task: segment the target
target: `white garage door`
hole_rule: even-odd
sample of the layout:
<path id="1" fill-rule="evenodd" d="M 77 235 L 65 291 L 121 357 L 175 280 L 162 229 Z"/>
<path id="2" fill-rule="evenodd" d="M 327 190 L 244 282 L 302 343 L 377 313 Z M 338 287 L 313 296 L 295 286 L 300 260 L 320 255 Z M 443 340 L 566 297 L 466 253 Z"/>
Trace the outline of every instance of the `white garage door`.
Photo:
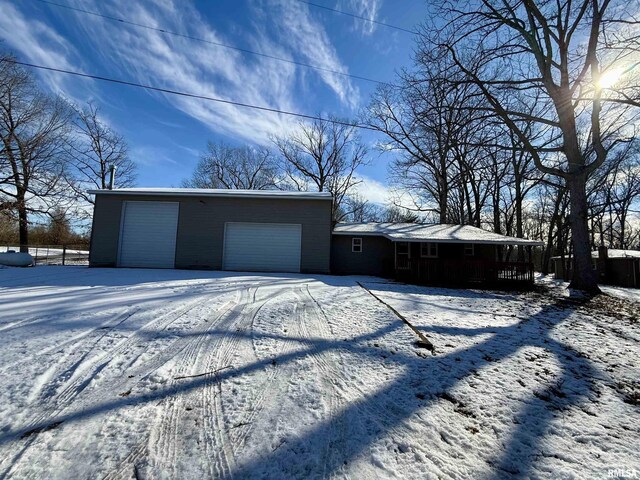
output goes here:
<path id="1" fill-rule="evenodd" d="M 119 260 L 118 265 L 122 267 L 169 268 L 174 268 L 175 264 L 176 239 L 179 208 L 179 204 L 174 202 L 162 202 L 124 201 L 120 241 Z"/>
<path id="2" fill-rule="evenodd" d="M 239 271 L 288 272 L 300 272 L 301 244 L 301 236 L 302 228 L 300 224 L 237 223 L 226 223 L 225 232 L 223 263 L 223 269 Z"/>

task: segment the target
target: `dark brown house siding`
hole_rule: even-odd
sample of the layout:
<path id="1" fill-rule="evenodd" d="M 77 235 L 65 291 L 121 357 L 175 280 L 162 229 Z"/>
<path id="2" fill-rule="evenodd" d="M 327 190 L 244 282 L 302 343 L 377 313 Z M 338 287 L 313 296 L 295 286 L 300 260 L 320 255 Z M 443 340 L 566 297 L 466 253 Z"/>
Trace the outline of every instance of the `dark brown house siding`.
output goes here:
<path id="1" fill-rule="evenodd" d="M 494 245 L 482 244 L 474 244 L 474 250 L 473 255 L 465 255 L 465 244 L 453 243 L 438 243 L 438 258 L 443 259 L 448 259 L 452 260 L 457 259 L 461 260 L 468 259 L 496 261 L 496 248 Z M 421 242 L 411 242 L 411 258 L 420 258 L 421 254 Z"/>
<path id="2" fill-rule="evenodd" d="M 599 258 L 593 260 L 593 265 L 597 272 L 600 284 L 636 288 L 640 288 L 640 258 L 624 257 L 610 257 L 605 259 Z M 572 275 L 570 259 L 565 258 L 565 263 L 566 267 L 563 270 L 562 259 L 558 257 L 553 259 L 554 272 L 554 278 L 570 281 Z"/>
<path id="3" fill-rule="evenodd" d="M 638 267 L 640 264 L 640 259 L 634 258 L 614 258 L 606 259 L 605 282 L 609 284 L 625 287 L 640 287 L 640 278 L 638 278 L 637 274 L 640 270 Z"/>
<path id="4" fill-rule="evenodd" d="M 393 277 L 395 273 L 395 243 L 383 236 L 333 235 L 331 251 L 331 272 L 340 275 L 368 275 L 386 277 Z M 438 248 L 438 258 L 454 260 L 479 260 L 496 261 L 496 249 L 495 245 L 479 244 L 474 245 L 474 256 L 465 255 L 465 244 L 439 243 Z M 409 245 L 411 253 L 411 258 L 416 259 L 421 258 L 421 242 L 411 242 Z M 362 252 L 352 252 L 352 238 L 362 238 Z"/>
<path id="5" fill-rule="evenodd" d="M 219 197 L 206 196 L 198 197 L 171 196 L 105 195 L 97 194 L 94 212 L 90 259 L 91 266 L 116 266 L 118 251 L 122 205 L 124 201 L 149 201 L 176 202 L 180 203 L 176 249 L 175 267 L 189 269 L 221 269 L 223 250 L 225 222 L 285 223 L 302 225 L 301 273 L 328 273 L 330 268 L 331 234 L 331 202 L 326 200 Z"/>
<path id="6" fill-rule="evenodd" d="M 368 275 L 384 277 L 389 277 L 393 276 L 394 268 L 394 244 L 383 236 L 333 235 L 331 250 L 331 273 L 339 275 Z M 362 238 L 362 252 L 352 252 L 352 238 Z"/>

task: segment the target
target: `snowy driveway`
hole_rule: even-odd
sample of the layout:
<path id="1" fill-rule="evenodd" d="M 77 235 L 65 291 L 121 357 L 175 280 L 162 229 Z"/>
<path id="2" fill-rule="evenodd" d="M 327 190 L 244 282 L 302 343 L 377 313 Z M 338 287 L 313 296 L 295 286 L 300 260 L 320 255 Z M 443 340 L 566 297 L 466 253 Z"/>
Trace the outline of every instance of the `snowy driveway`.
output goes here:
<path id="1" fill-rule="evenodd" d="M 213 272 L 89 269 L 74 266 L 0 270 L 0 477 L 29 478 L 397 478 L 501 478 L 505 476 L 604 478 L 614 468 L 640 470 L 637 458 L 639 431 L 640 332 L 632 314 L 615 314 L 536 294 L 505 294 L 422 288 L 365 281 L 365 285 L 434 341 L 436 356 L 413 345 L 417 337 L 393 312 L 348 277 L 289 275 L 236 275 Z M 626 304 L 617 310 L 633 312 L 634 305 Z"/>

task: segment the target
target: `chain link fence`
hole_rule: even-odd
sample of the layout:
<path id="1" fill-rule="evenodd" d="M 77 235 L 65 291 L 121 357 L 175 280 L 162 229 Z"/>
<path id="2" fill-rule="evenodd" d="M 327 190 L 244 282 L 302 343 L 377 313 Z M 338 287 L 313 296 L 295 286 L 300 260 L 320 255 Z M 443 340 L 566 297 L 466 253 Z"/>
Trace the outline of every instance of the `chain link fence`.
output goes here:
<path id="1" fill-rule="evenodd" d="M 28 245 L 28 252 L 33 257 L 35 265 L 89 265 L 89 250 L 87 245 Z M 20 252 L 20 246 L 14 245 L 0 245 L 0 253 L 11 252 L 9 251 Z"/>

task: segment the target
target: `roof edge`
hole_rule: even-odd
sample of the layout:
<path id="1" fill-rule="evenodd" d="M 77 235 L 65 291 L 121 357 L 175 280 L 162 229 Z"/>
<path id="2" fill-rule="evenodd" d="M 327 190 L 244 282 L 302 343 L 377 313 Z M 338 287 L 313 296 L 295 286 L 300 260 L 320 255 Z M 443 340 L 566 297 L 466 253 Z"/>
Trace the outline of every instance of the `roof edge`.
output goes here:
<path id="1" fill-rule="evenodd" d="M 331 235 L 358 236 L 378 236 L 383 237 L 391 241 L 413 243 L 431 243 L 454 244 L 470 244 L 501 245 L 524 246 L 545 246 L 544 242 L 540 241 L 514 238 L 512 241 L 508 236 L 505 240 L 496 241 L 443 239 L 439 239 L 431 241 L 426 241 L 423 239 L 397 239 L 386 233 L 380 232 L 338 232 L 334 230 Z"/>
<path id="2" fill-rule="evenodd" d="M 102 190 L 88 190 L 87 193 L 94 195 L 113 195 L 136 196 L 190 197 L 220 197 L 243 198 L 261 198 L 266 199 L 271 198 L 297 200 L 333 200 L 331 194 L 327 192 L 300 192 L 269 190 L 259 190 L 251 191 L 230 189 L 223 191 L 200 192 L 192 191 L 182 191 L 178 190 L 172 191 L 151 190 L 145 191 L 140 191 L 121 189 L 110 190 L 106 189 Z"/>

